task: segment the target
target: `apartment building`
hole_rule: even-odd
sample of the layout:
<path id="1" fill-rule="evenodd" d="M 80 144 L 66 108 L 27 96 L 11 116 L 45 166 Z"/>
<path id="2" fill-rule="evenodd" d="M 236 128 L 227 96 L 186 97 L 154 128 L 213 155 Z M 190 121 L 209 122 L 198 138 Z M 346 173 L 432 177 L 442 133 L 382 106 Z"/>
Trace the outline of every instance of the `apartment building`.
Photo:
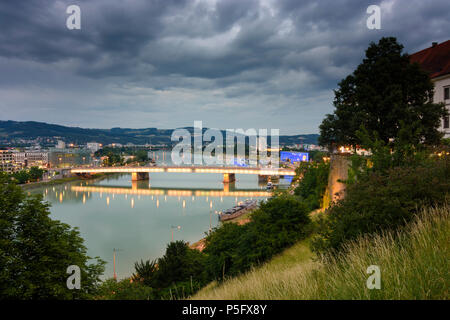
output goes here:
<path id="1" fill-rule="evenodd" d="M 0 150 L 0 171 L 10 173 L 14 172 L 15 166 L 14 168 L 13 153 L 7 150 Z"/>
<path id="2" fill-rule="evenodd" d="M 429 73 L 431 79 L 435 86 L 435 90 L 433 100 L 436 103 L 443 102 L 450 114 L 450 39 L 442 43 L 433 42 L 432 46 L 430 47 L 415 53 L 410 56 L 412 62 L 416 62 L 420 64 L 423 69 Z M 440 129 L 444 134 L 444 138 L 450 138 L 450 123 L 449 114 L 442 119 Z"/>

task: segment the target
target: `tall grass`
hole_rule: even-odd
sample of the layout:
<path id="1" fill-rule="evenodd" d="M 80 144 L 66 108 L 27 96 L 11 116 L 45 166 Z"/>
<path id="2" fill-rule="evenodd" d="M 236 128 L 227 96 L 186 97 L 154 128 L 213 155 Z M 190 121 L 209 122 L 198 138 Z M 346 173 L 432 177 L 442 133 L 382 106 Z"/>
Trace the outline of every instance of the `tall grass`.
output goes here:
<path id="1" fill-rule="evenodd" d="M 340 254 L 330 259 L 311 259 L 311 255 L 305 254 L 305 244 L 299 244 L 288 250 L 291 257 L 295 250 L 303 251 L 297 263 L 288 263 L 287 268 L 279 268 L 280 263 L 268 263 L 241 276 L 229 280 L 220 285 L 213 283 L 202 290 L 192 299 L 449 299 L 448 289 L 450 284 L 449 263 L 450 205 L 437 208 L 426 208 L 407 226 L 398 232 L 385 232 L 379 235 L 362 237 L 357 240 L 347 243 Z M 366 271 L 369 265 L 378 265 L 381 271 L 381 289 L 367 289 L 366 282 L 369 275 Z M 283 261 L 283 254 L 274 260 Z"/>

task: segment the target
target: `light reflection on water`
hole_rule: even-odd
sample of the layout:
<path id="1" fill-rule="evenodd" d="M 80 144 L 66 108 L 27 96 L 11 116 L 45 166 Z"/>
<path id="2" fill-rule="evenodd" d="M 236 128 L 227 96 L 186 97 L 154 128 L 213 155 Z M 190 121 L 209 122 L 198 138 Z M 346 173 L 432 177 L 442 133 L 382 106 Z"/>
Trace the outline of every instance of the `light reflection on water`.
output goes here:
<path id="1" fill-rule="evenodd" d="M 163 255 L 167 243 L 171 241 L 172 233 L 171 226 L 182 226 L 174 232 L 174 240 L 182 240 L 193 243 L 201 239 L 208 230 L 219 223 L 215 212 L 227 209 L 246 199 L 265 199 L 269 195 L 264 184 L 258 184 L 258 176 L 246 175 L 236 175 L 236 184 L 222 184 L 222 174 L 151 173 L 149 181 L 131 182 L 131 175 L 114 175 L 98 181 L 84 180 L 55 186 L 38 188 L 32 192 L 43 194 L 45 200 L 51 203 L 51 217 L 78 228 L 91 257 L 99 256 L 107 262 L 104 278 L 113 277 L 113 248 L 121 249 L 116 254 L 116 272 L 119 278 L 130 276 L 134 270 L 134 262 L 143 259 L 154 259 Z"/>

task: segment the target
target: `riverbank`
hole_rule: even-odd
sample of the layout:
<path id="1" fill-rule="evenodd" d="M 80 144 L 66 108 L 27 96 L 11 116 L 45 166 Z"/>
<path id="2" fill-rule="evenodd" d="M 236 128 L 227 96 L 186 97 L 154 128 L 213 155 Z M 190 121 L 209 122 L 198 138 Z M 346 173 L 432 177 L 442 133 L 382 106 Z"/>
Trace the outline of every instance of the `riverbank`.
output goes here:
<path id="1" fill-rule="evenodd" d="M 105 173 L 100 173 L 98 174 L 93 175 L 89 178 L 85 178 L 77 176 L 74 176 L 62 178 L 46 181 L 41 181 L 24 184 L 19 185 L 22 189 L 26 190 L 30 190 L 36 188 L 46 186 L 53 186 L 70 182 L 81 181 L 87 181 L 85 180 L 92 181 L 102 179 L 111 174 Z"/>
<path id="2" fill-rule="evenodd" d="M 258 207 L 258 203 L 257 200 L 247 200 L 232 208 L 227 210 L 226 210 L 220 213 L 219 218 L 221 222 L 233 220 L 242 216 L 242 215 L 252 211 Z"/>
<path id="3" fill-rule="evenodd" d="M 257 205 L 253 207 L 249 210 L 247 210 L 238 216 L 233 218 L 234 219 L 230 219 L 223 221 L 220 222 L 224 223 L 235 223 L 239 225 L 243 225 L 250 222 L 251 216 L 251 214 L 257 209 Z M 192 249 L 195 249 L 201 251 L 205 248 L 205 244 L 206 238 L 203 238 L 198 241 L 188 246 Z"/>

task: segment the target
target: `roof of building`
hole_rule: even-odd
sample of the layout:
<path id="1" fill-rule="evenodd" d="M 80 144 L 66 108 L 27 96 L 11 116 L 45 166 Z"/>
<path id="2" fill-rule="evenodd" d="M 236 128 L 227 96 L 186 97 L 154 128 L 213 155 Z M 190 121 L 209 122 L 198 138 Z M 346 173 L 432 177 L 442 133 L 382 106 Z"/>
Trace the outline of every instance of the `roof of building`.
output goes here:
<path id="1" fill-rule="evenodd" d="M 430 47 L 415 53 L 410 56 L 410 61 L 419 63 L 425 71 L 429 73 L 431 78 L 439 77 L 450 73 L 450 40 L 448 40 L 439 44 L 435 44 Z"/>

